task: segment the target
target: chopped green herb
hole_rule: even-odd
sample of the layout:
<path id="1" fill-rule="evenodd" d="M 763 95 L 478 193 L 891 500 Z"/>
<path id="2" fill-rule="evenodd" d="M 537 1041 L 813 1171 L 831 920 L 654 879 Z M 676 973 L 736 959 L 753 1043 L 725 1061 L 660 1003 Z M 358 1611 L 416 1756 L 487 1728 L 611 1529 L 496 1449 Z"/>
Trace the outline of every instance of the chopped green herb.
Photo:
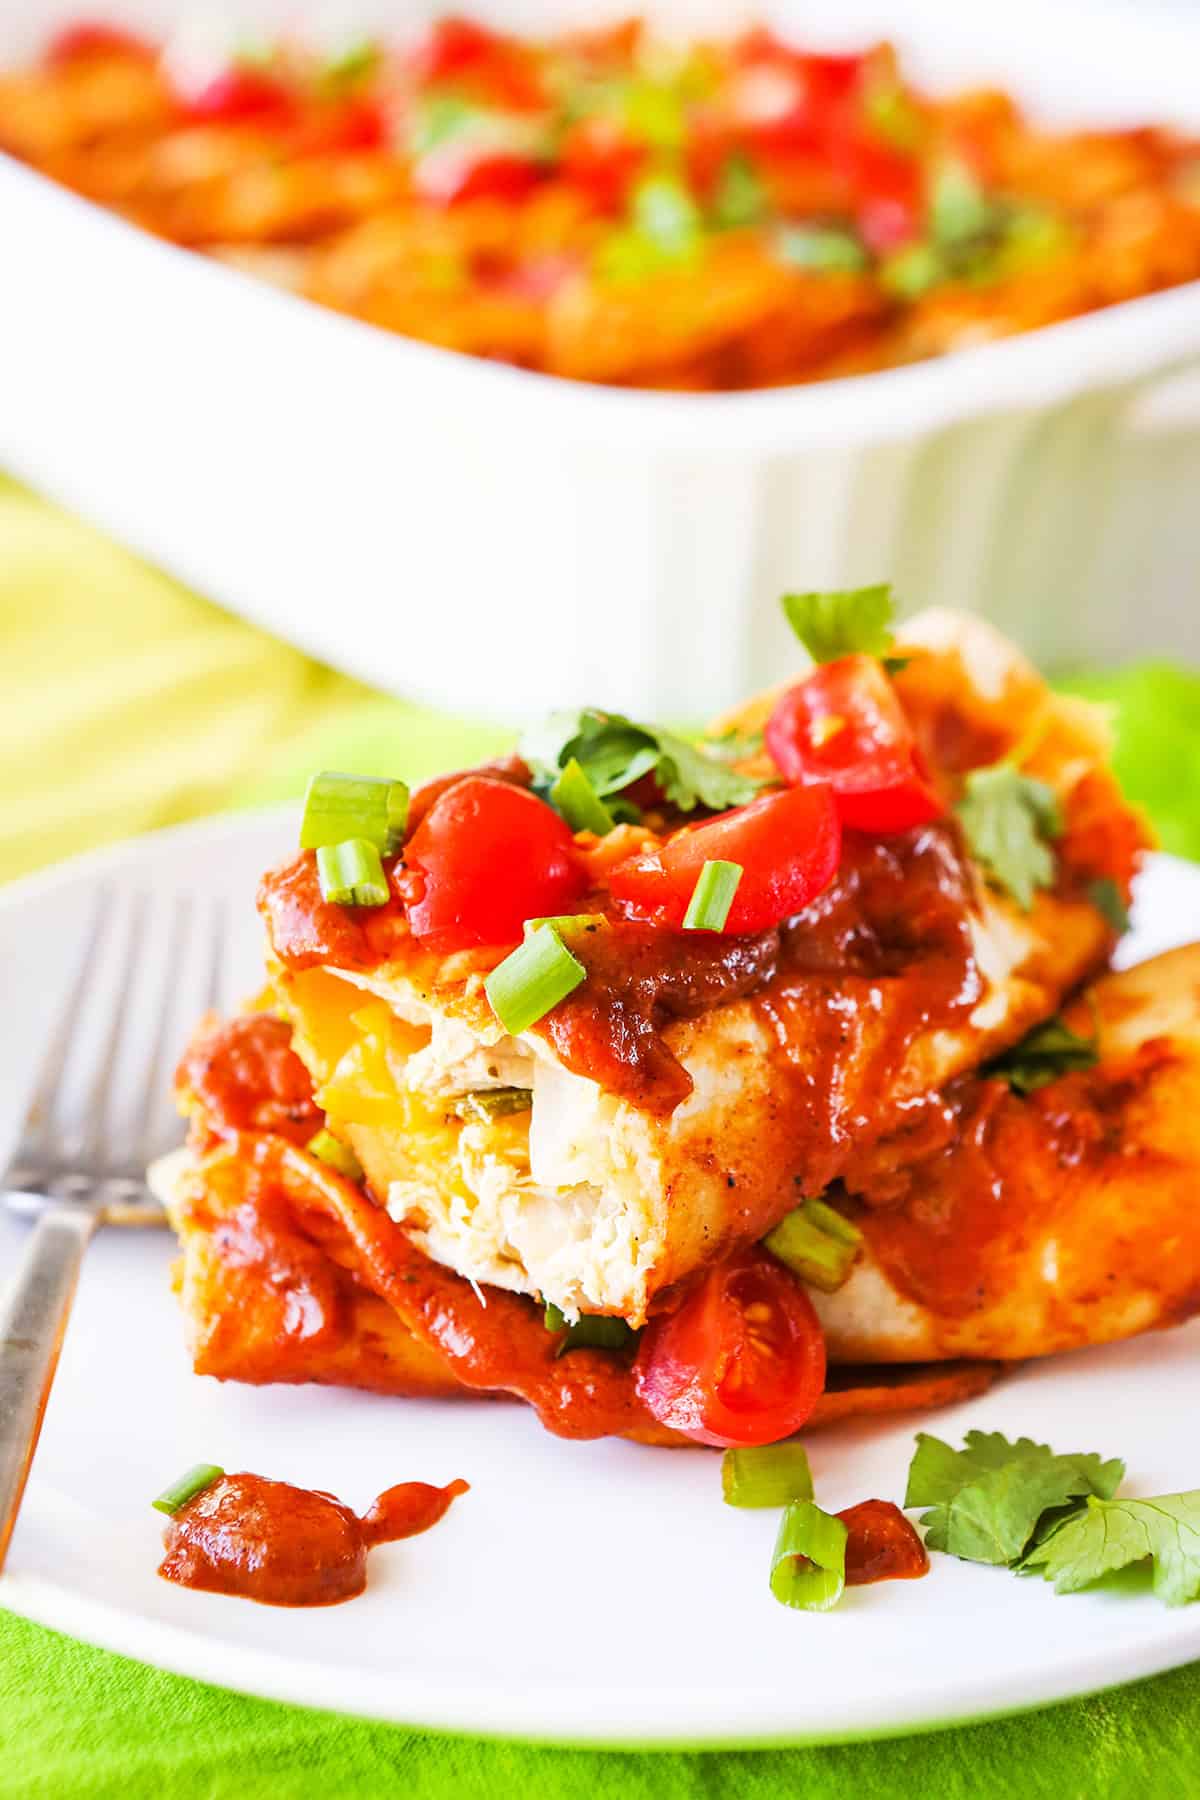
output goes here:
<path id="1" fill-rule="evenodd" d="M 526 1088 L 503 1087 L 479 1090 L 461 1096 L 454 1104 L 454 1113 L 459 1119 L 489 1122 L 499 1118 L 529 1111 L 532 1105 L 532 1091 Z"/>
<path id="2" fill-rule="evenodd" d="M 929 1547 L 970 1560 L 994 1564 L 1015 1564 L 1036 1540 L 1044 1521 L 1052 1525 L 1061 1507 L 1091 1495 L 1111 1499 L 1126 1470 L 1121 1460 L 1104 1461 L 1095 1454 L 1056 1455 L 1048 1446 L 1023 1438 L 1011 1443 L 1001 1433 L 967 1432 L 964 1449 L 958 1452 L 938 1438 L 920 1432 L 908 1477 L 905 1506 L 931 1508 L 921 1520 Z"/>
<path id="3" fill-rule="evenodd" d="M 760 1447 L 729 1449 L 723 1455 L 721 1469 L 723 1498 L 728 1505 L 744 1508 L 784 1507 L 795 1501 L 812 1501 L 813 1483 L 807 1455 L 803 1446 L 792 1441 Z"/>
<path id="4" fill-rule="evenodd" d="M 1089 1070 L 1099 1061 L 1098 1031 L 1087 1037 L 1075 1033 L 1057 1017 L 1038 1026 L 1016 1045 L 992 1061 L 985 1070 L 985 1075 L 1003 1077 L 1018 1094 L 1027 1095 L 1053 1082 L 1069 1072 Z"/>
<path id="5" fill-rule="evenodd" d="M 154 1508 L 164 1513 L 173 1514 L 223 1476 L 225 1471 L 220 1466 L 211 1464 L 198 1464 L 189 1469 L 154 1499 L 151 1503 Z"/>
<path id="6" fill-rule="evenodd" d="M 631 197 L 632 226 L 671 258 L 686 257 L 693 253 L 702 237 L 703 225 L 700 207 L 685 182 L 670 173 L 659 173 L 646 177 L 634 187 Z"/>
<path id="7" fill-rule="evenodd" d="M 408 149 L 412 155 L 419 158 L 467 130 L 477 129 L 481 120 L 489 118 L 487 112 L 476 104 L 450 93 L 429 93 L 418 97 L 412 110 Z"/>
<path id="8" fill-rule="evenodd" d="M 781 262 L 794 267 L 824 272 L 860 272 L 869 266 L 869 258 L 863 244 L 850 230 L 836 227 L 786 225 L 779 228 L 773 239 L 775 252 Z"/>
<path id="9" fill-rule="evenodd" d="M 941 162 L 934 175 L 929 207 L 931 232 L 935 245 L 943 249 L 955 249 L 980 238 L 995 230 L 999 222 L 998 210 L 967 163 L 960 158 L 948 157 Z"/>
<path id="10" fill-rule="evenodd" d="M 1153 1592 L 1169 1606 L 1185 1605 L 1200 1598 L 1200 1489 L 1148 1499 L 1119 1499 L 1092 1492 L 1081 1506 L 1042 1537 L 1020 1564 L 1022 1572 L 1038 1573 L 1054 1582 L 1057 1593 L 1075 1592 L 1120 1569 L 1150 1560 L 1153 1570 Z"/>
<path id="11" fill-rule="evenodd" d="M 1022 774 L 1009 760 L 971 770 L 966 778 L 964 793 L 956 809 L 971 850 L 996 885 L 1012 894 L 1024 911 L 1031 909 L 1035 890 L 1052 886 L 1055 876 L 1055 858 L 1048 844 L 1062 834 L 1062 813 L 1053 790 L 1046 783 Z"/>
<path id="12" fill-rule="evenodd" d="M 574 831 L 590 831 L 601 837 L 612 830 L 615 822 L 612 812 L 599 797 L 586 772 L 576 757 L 571 757 L 549 790 L 549 799 Z"/>
<path id="13" fill-rule="evenodd" d="M 784 1218 L 763 1240 L 765 1247 L 779 1260 L 812 1285 L 826 1292 L 836 1291 L 847 1279 L 859 1252 L 863 1234 L 851 1221 L 821 1200 L 813 1198 L 804 1201 Z"/>
<path id="14" fill-rule="evenodd" d="M 484 986 L 489 1002 L 505 1030 L 514 1036 L 528 1030 L 586 979 L 586 968 L 567 950 L 555 926 L 543 924 L 528 932 L 523 942 L 487 976 Z"/>
<path id="15" fill-rule="evenodd" d="M 1129 928 L 1129 913 L 1117 883 L 1109 877 L 1092 880 L 1087 889 L 1087 897 L 1118 935 L 1124 934 Z"/>
<path id="16" fill-rule="evenodd" d="M 684 930 L 722 931 L 724 927 L 743 873 L 742 865 L 725 861 L 711 860 L 704 863 L 689 902 L 683 921 Z"/>
<path id="17" fill-rule="evenodd" d="M 324 901 L 334 904 L 374 907 L 386 904 L 389 898 L 389 890 L 379 851 L 375 844 L 359 837 L 341 843 L 320 845 L 316 853 L 319 884 Z"/>
<path id="18" fill-rule="evenodd" d="M 885 291 L 897 299 L 909 302 L 915 301 L 947 278 L 950 272 L 942 256 L 934 246 L 926 243 L 914 243 L 892 254 L 880 265 L 879 280 Z"/>
<path id="19" fill-rule="evenodd" d="M 306 1144 L 307 1152 L 353 1182 L 362 1182 L 364 1175 L 363 1168 L 353 1148 L 327 1129 L 322 1128 Z"/>
<path id="20" fill-rule="evenodd" d="M 578 762 L 596 795 L 605 800 L 653 771 L 666 800 L 686 812 L 701 806 L 719 812 L 752 799 L 763 784 L 739 774 L 706 748 L 655 727 L 639 725 L 622 716 L 591 709 L 553 714 L 544 725 L 522 738 L 520 752 L 533 771 L 538 786 L 549 791 L 572 758 Z"/>
<path id="21" fill-rule="evenodd" d="M 754 163 L 744 152 L 736 151 L 726 157 L 718 176 L 712 203 L 713 222 L 721 229 L 733 229 L 754 225 L 762 219 L 767 209 L 768 196 Z"/>
<path id="22" fill-rule="evenodd" d="M 626 1349 L 636 1341 L 638 1334 L 622 1319 L 605 1315 L 581 1315 L 573 1324 L 568 1322 L 563 1312 L 554 1303 L 546 1302 L 544 1312 L 544 1322 L 547 1332 L 565 1332 L 564 1340 L 557 1350 L 558 1357 L 581 1348 Z"/>
<path id="23" fill-rule="evenodd" d="M 864 106 L 867 119 L 877 136 L 895 148 L 906 152 L 915 149 L 924 135 L 924 121 L 910 94 L 898 83 L 890 81 L 886 83 L 876 83 L 866 96 Z"/>
<path id="24" fill-rule="evenodd" d="M 409 790 L 402 781 L 325 771 L 310 778 L 306 792 L 300 834 L 300 848 L 310 850 L 352 839 L 363 839 L 373 844 L 382 855 L 393 854 L 401 843 L 407 819 Z"/>
<path id="25" fill-rule="evenodd" d="M 883 657 L 892 647 L 891 623 L 894 615 L 894 603 L 890 584 L 878 584 L 858 589 L 785 594 L 780 601 L 788 623 L 816 663 L 825 663 L 856 652 Z"/>
<path id="26" fill-rule="evenodd" d="M 797 1500 L 788 1505 L 783 1515 L 773 1553 L 770 1578 L 771 1591 L 780 1603 L 803 1610 L 827 1611 L 837 1603 L 844 1589 L 845 1551 L 848 1530 L 843 1521 L 822 1511 L 810 1500 Z"/>
<path id="27" fill-rule="evenodd" d="M 764 734 L 762 730 L 746 733 L 734 727 L 717 736 L 705 739 L 704 747 L 712 753 L 732 762 L 747 759 L 762 752 L 764 745 Z"/>

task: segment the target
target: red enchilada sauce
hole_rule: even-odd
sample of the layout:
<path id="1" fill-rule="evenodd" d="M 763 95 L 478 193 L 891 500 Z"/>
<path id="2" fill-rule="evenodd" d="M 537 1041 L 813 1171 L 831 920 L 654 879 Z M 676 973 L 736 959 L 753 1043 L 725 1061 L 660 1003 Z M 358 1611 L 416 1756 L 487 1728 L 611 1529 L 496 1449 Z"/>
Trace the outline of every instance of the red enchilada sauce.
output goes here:
<path id="1" fill-rule="evenodd" d="M 244 1472 L 220 1477 L 173 1514 L 163 1535 L 166 1552 L 158 1572 L 163 1577 L 186 1587 L 234 1595 L 277 1606 L 328 1606 L 354 1597 L 366 1587 L 367 1551 L 375 1545 L 420 1534 L 438 1522 L 456 1497 L 468 1491 L 468 1483 L 458 1479 L 441 1488 L 420 1482 L 400 1483 L 381 1494 L 361 1518 L 331 1495 Z"/>
<path id="2" fill-rule="evenodd" d="M 877 1499 L 870 1499 L 840 1511 L 837 1515 L 847 1527 L 848 1534 L 845 1551 L 845 1581 L 847 1586 L 866 1585 L 885 1580 L 919 1578 L 929 1572 L 929 1559 L 924 1544 L 915 1528 L 895 1504 Z"/>

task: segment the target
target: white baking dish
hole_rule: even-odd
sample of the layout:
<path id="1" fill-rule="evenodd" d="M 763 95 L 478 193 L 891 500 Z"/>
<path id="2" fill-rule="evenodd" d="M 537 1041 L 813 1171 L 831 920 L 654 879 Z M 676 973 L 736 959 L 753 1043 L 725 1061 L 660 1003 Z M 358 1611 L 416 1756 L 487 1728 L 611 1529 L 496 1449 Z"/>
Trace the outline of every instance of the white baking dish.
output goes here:
<path id="1" fill-rule="evenodd" d="M 142 235 L 0 156 L 0 461 L 233 609 L 338 665 L 395 691 L 507 716 L 586 699 L 646 714 L 700 717 L 775 676 L 793 655 L 774 603 L 781 589 L 895 579 L 906 604 L 950 603 L 982 610 L 1049 664 L 1154 652 L 1200 655 L 1200 283 L 929 365 L 804 388 L 737 395 L 671 395 L 603 390 L 513 371 L 386 335 Z M 754 9 L 800 39 L 853 44 L 887 33 L 932 84 L 1002 81 L 1048 117 L 1112 123 L 1154 119 L 1200 126 L 1200 22 L 1016 0 L 987 11 L 928 0 L 798 0 Z M 0 58 L 17 54 L 82 5 L 0 0 Z M 598 14 L 585 0 L 479 6 L 483 15 L 530 28 Z M 87 9 L 162 30 L 203 4 L 104 1 Z M 368 24 L 413 24 L 438 7 L 347 3 L 342 13 Z M 304 15 L 295 5 L 247 0 L 226 10 L 240 30 Z M 674 8 L 671 25 L 729 26 L 730 8 Z"/>

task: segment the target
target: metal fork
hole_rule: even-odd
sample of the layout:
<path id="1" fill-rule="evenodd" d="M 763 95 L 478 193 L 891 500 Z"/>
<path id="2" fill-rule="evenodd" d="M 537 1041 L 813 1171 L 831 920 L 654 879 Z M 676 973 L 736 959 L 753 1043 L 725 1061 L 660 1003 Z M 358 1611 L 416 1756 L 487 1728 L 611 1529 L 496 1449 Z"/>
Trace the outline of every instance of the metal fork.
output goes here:
<path id="1" fill-rule="evenodd" d="M 155 1021 L 130 1088 L 133 1123 L 121 1131 L 115 1119 L 115 1075 L 127 1037 L 131 998 L 151 916 L 151 901 L 142 893 L 123 903 L 109 890 L 101 888 L 88 926 L 77 972 L 44 1057 L 16 1149 L 0 1184 L 8 1208 L 37 1218 L 34 1231 L 0 1319 L 0 1569 L 4 1562 L 40 1431 L 85 1250 L 99 1224 L 162 1224 L 163 1212 L 146 1187 L 145 1166 L 179 1136 L 180 1124 L 171 1107 L 167 1063 L 169 1025 L 192 932 L 193 907 L 186 895 L 171 902 L 161 974 L 151 994 L 140 997 Z M 218 904 L 202 954 L 204 1003 L 217 1007 L 224 950 L 224 911 Z M 69 1076 L 73 1043 L 84 1025 L 94 1025 L 98 1048 L 83 1076 L 84 1104 L 73 1107 Z M 112 973 L 111 996 L 96 998 L 99 976 Z"/>

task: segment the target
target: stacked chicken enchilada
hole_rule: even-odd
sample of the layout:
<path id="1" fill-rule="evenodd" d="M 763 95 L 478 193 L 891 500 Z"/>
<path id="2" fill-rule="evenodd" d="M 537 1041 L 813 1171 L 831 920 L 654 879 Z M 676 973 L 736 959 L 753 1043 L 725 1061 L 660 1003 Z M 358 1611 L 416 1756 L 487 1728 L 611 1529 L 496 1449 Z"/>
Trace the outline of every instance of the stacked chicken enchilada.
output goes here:
<path id="1" fill-rule="evenodd" d="M 1014 650 L 976 620 L 926 613 L 892 636 L 888 590 L 786 597 L 785 608 L 814 665 L 696 741 L 596 710 L 554 716 L 504 762 L 439 779 L 410 795 L 401 779 L 321 775 L 311 783 L 297 855 L 262 880 L 269 986 L 241 1017 L 203 1021 L 178 1073 L 189 1148 L 155 1173 L 182 1242 L 180 1288 L 196 1370 L 228 1379 L 341 1383 L 401 1394 L 518 1396 L 559 1434 L 754 1445 L 848 1413 L 943 1400 L 984 1386 L 1001 1363 L 1172 1324 L 1200 1306 L 1200 1228 L 1192 1223 L 1200 1078 L 1200 955 L 1186 950 L 1123 974 L 1107 973 L 1145 840 L 1109 769 L 1103 721 L 1081 703 L 1055 696 Z"/>

